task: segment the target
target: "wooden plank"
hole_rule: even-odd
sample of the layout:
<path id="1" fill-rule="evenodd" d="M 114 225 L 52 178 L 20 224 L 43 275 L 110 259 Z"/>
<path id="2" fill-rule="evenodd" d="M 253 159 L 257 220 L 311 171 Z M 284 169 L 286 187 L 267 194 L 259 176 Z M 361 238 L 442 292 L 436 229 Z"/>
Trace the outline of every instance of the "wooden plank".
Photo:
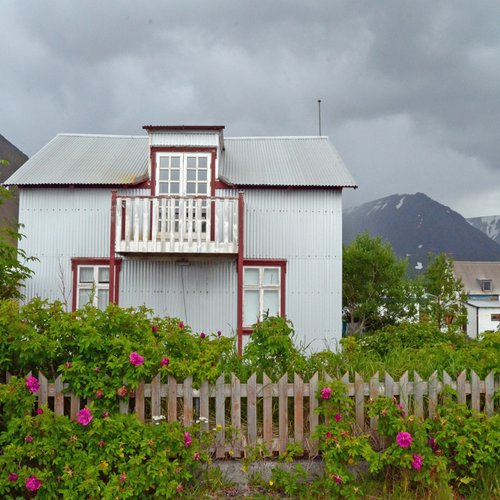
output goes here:
<path id="1" fill-rule="evenodd" d="M 424 419 L 424 398 L 425 386 L 426 384 L 420 376 L 415 370 L 414 373 L 414 408 L 413 412 L 416 417 L 422 420 Z"/>
<path id="2" fill-rule="evenodd" d="M 137 198 L 134 199 L 133 224 L 133 238 L 135 243 L 138 245 L 140 233 L 139 235 L 140 221 L 139 217 L 140 209 L 140 200 Z"/>
<path id="3" fill-rule="evenodd" d="M 240 380 L 232 373 L 231 380 L 231 423 L 233 432 L 232 439 L 232 448 L 235 457 L 241 457 L 241 387 Z"/>
<path id="4" fill-rule="evenodd" d="M 64 415 L 64 397 L 63 386 L 62 375 L 59 375 L 55 380 L 55 388 L 54 407 L 54 411 L 55 415 Z"/>
<path id="5" fill-rule="evenodd" d="M 144 248 L 146 248 L 146 244 L 149 238 L 149 232 L 150 226 L 149 228 L 150 212 L 150 200 L 146 198 L 142 199 L 141 198 L 142 221 L 142 240 L 144 244 Z"/>
<path id="6" fill-rule="evenodd" d="M 399 402 L 407 416 L 409 413 L 409 394 L 408 373 L 406 370 L 399 380 Z"/>
<path id="7" fill-rule="evenodd" d="M 115 220 L 116 222 L 116 234 L 115 251 L 122 238 L 122 211 L 123 203 L 122 205 L 123 200 L 121 197 L 117 197 L 116 202 L 115 212 L 116 216 Z"/>
<path id="8" fill-rule="evenodd" d="M 183 387 L 183 426 L 187 427 L 193 424 L 193 390 L 192 383 L 193 379 L 191 375 L 184 380 Z"/>
<path id="9" fill-rule="evenodd" d="M 232 221 L 233 219 L 232 230 L 233 231 L 232 238 L 233 244 L 236 245 L 238 244 L 238 204 L 237 200 L 232 200 Z"/>
<path id="10" fill-rule="evenodd" d="M 354 380 L 355 392 L 354 396 L 355 398 L 355 408 L 356 424 L 360 432 L 364 432 L 365 428 L 364 400 L 364 383 L 363 379 L 359 373 L 355 372 L 355 382 Z"/>
<path id="11" fill-rule="evenodd" d="M 273 391 L 272 382 L 270 378 L 264 373 L 263 376 L 263 436 L 264 442 L 268 450 L 271 452 L 273 451 L 272 446 L 273 437 L 272 406 L 272 395 Z"/>
<path id="12" fill-rule="evenodd" d="M 256 373 L 253 373 L 246 383 L 247 393 L 247 442 L 249 447 L 255 446 L 257 439 L 257 394 Z"/>
<path id="13" fill-rule="evenodd" d="M 494 373 L 492 370 L 485 379 L 485 412 L 486 416 L 490 417 L 494 415 L 494 405 L 495 383 Z"/>
<path id="14" fill-rule="evenodd" d="M 443 369 L 443 374 L 442 379 L 443 377 L 442 387 L 443 385 L 443 390 L 447 387 L 452 388 L 452 380 L 448 373 L 444 370 Z M 443 395 L 443 399 L 449 399 L 450 396 L 448 395 L 444 396 Z"/>
<path id="15" fill-rule="evenodd" d="M 80 398 L 77 394 L 71 393 L 70 398 L 70 418 L 71 420 L 76 421 L 80 410 Z"/>
<path id="16" fill-rule="evenodd" d="M 145 417 L 145 396 L 144 398 L 145 381 L 140 381 L 135 392 L 135 413 L 140 421 L 144 423 Z"/>
<path id="17" fill-rule="evenodd" d="M 438 402 L 438 388 L 439 384 L 437 371 L 434 371 L 430 377 L 428 383 L 428 410 L 429 418 L 433 418 L 436 414 L 436 410 Z"/>
<path id="18" fill-rule="evenodd" d="M 379 396 L 380 385 L 379 378 L 379 373 L 378 371 L 370 378 L 370 401 L 372 402 L 376 400 Z M 370 430 L 373 438 L 377 440 L 378 438 L 377 432 L 378 418 L 377 416 L 373 417 L 370 417 Z"/>
<path id="19" fill-rule="evenodd" d="M 288 444 L 288 376 L 286 372 L 278 382 L 278 402 L 279 412 L 278 417 L 279 427 L 278 450 L 280 455 L 285 454 Z"/>
<path id="20" fill-rule="evenodd" d="M 152 249 L 153 251 L 157 249 L 157 242 L 159 229 L 158 225 L 159 221 L 159 202 L 158 198 L 153 198 L 151 204 L 152 202 L 152 210 L 151 233 Z"/>
<path id="21" fill-rule="evenodd" d="M 200 388 L 200 427 L 202 432 L 207 432 L 209 429 L 209 382 L 206 380 L 202 382 Z"/>
<path id="22" fill-rule="evenodd" d="M 151 380 L 151 412 L 152 416 L 161 416 L 161 383 L 160 374 L 158 374 Z"/>
<path id="23" fill-rule="evenodd" d="M 176 205 L 177 201 L 174 199 L 168 199 L 168 210 L 169 232 L 169 240 L 171 244 L 173 244 L 175 240 L 175 213 Z"/>
<path id="24" fill-rule="evenodd" d="M 304 384 L 302 379 L 296 372 L 294 375 L 294 441 L 302 447 L 304 447 L 304 401 L 303 402 L 304 394 Z"/>
<path id="25" fill-rule="evenodd" d="M 225 458 L 225 382 L 224 373 L 216 380 L 216 426 L 217 430 L 216 435 L 216 458 Z"/>
<path id="26" fill-rule="evenodd" d="M 47 378 L 43 375 L 43 373 L 39 371 L 38 374 L 39 389 L 38 394 L 38 406 L 45 405 L 49 404 L 48 403 L 48 382 Z"/>
<path id="27" fill-rule="evenodd" d="M 480 381 L 479 377 L 473 369 L 471 372 L 471 409 L 480 412 Z"/>
<path id="28" fill-rule="evenodd" d="M 173 422 L 177 421 L 177 381 L 172 375 L 168 375 L 168 389 L 167 393 L 168 401 L 167 405 L 168 417 L 168 422 Z"/>
<path id="29" fill-rule="evenodd" d="M 457 378 L 457 402 L 460 404 L 466 404 L 466 396 L 467 398 L 466 389 L 466 370 L 463 370 L 459 375 Z"/>
<path id="30" fill-rule="evenodd" d="M 384 392 L 386 397 L 391 399 L 394 398 L 394 392 L 395 394 L 394 387 L 394 380 L 392 376 L 387 372 L 385 372 L 384 377 Z"/>
<path id="31" fill-rule="evenodd" d="M 318 452 L 318 444 L 317 440 L 313 438 L 314 433 L 319 423 L 319 416 L 317 412 L 318 405 L 318 401 L 316 397 L 316 394 L 318 390 L 319 380 L 318 372 L 316 372 L 309 381 L 309 421 L 310 425 L 309 444 L 309 451 L 312 456 L 315 456 Z"/>
<path id="32" fill-rule="evenodd" d="M 131 236 L 131 199 L 126 197 L 125 202 L 125 247 L 127 250 L 130 244 Z"/>
<path id="33" fill-rule="evenodd" d="M 229 209 L 228 200 L 224 198 L 223 203 L 223 223 L 224 229 L 223 240 L 224 244 L 229 242 Z"/>

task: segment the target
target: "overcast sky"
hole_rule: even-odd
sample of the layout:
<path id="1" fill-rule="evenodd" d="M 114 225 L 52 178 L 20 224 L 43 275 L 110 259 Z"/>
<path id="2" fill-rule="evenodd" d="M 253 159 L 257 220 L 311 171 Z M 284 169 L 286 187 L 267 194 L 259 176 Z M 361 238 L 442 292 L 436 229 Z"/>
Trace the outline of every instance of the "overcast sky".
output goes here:
<path id="1" fill-rule="evenodd" d="M 33 155 L 59 132 L 143 135 L 144 124 L 224 124 L 226 136 L 285 135 L 318 135 L 318 99 L 322 99 L 322 133 L 330 137 L 359 185 L 359 190 L 345 190 L 344 206 L 351 206 L 389 195 L 422 192 L 468 217 L 500 214 L 500 3 L 496 0 L 406 0 L 300 0 L 247 1 L 231 0 L 83 0 L 0 0 L 0 133 L 28 155 Z"/>

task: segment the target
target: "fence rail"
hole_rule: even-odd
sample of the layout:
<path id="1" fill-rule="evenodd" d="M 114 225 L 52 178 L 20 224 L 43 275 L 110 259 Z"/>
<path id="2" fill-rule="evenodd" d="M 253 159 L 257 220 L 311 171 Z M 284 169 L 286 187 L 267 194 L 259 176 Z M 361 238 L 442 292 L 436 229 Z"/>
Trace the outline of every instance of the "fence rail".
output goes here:
<path id="1" fill-rule="evenodd" d="M 119 403 L 119 412 L 124 413 L 134 412 L 141 421 L 148 421 L 154 416 L 162 415 L 169 421 L 181 420 L 186 427 L 199 419 L 204 429 L 217 428 L 215 454 L 219 459 L 229 453 L 234 456 L 240 456 L 244 449 L 262 443 L 272 452 L 284 453 L 289 443 L 299 443 L 307 453 L 314 455 L 317 451 L 317 444 L 312 437 L 319 422 L 319 416 L 316 411 L 319 403 L 315 396 L 320 382 L 317 372 L 309 381 L 304 381 L 297 373 L 289 383 L 287 373 L 275 383 L 264 373 L 262 382 L 258 382 L 255 373 L 243 384 L 235 375 L 231 375 L 230 382 L 226 384 L 226 377 L 222 374 L 213 385 L 203 381 L 199 389 L 194 389 L 191 376 L 179 384 L 171 375 L 165 383 L 161 383 L 159 374 L 149 383 L 141 382 L 138 387 Z M 440 378 L 435 371 L 428 380 L 423 380 L 416 371 L 411 381 L 407 372 L 396 381 L 387 372 L 381 381 L 377 372 L 366 382 L 357 372 L 352 382 L 347 372 L 341 379 L 354 403 L 356 426 L 359 432 L 370 432 L 376 439 L 376 418 L 367 419 L 366 408 L 367 401 L 382 396 L 395 398 L 406 413 L 421 418 L 435 415 L 440 395 L 446 385 L 456 392 L 457 402 L 468 406 L 489 416 L 495 414 L 495 392 L 499 390 L 500 382 L 492 372 L 482 381 L 473 370 L 468 377 L 464 370 L 454 381 L 445 371 Z M 69 392 L 60 375 L 54 382 L 49 382 L 43 374 L 38 373 L 39 386 L 38 405 L 49 404 L 57 415 L 66 414 L 75 420 L 82 405 L 90 403 Z M 333 378 L 326 374 L 321 380 L 329 381 Z"/>

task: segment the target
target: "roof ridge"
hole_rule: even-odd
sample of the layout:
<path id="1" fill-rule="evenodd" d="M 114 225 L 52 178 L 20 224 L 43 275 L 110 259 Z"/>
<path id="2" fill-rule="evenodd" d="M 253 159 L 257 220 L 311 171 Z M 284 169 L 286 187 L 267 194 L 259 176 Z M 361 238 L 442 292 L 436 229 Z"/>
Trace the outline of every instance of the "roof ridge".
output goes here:
<path id="1" fill-rule="evenodd" d="M 224 140 L 238 139 L 239 140 L 245 139 L 246 140 L 260 140 L 283 139 L 293 140 L 302 139 L 316 139 L 329 140 L 328 136 L 243 136 L 239 137 L 225 137 Z"/>
<path id="2" fill-rule="evenodd" d="M 58 133 L 57 136 L 61 136 L 82 137 L 92 137 L 115 138 L 120 138 L 141 139 L 148 139 L 148 135 L 136 135 L 114 134 L 103 134 L 69 133 Z"/>

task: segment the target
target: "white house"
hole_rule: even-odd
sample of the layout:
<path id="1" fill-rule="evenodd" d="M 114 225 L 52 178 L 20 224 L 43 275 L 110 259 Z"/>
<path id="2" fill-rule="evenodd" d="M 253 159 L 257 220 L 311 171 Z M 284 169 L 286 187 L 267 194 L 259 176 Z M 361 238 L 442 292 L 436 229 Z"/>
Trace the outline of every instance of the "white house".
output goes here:
<path id="1" fill-rule="evenodd" d="M 468 318 L 467 325 L 467 333 L 470 337 L 477 338 L 481 332 L 491 330 L 496 330 L 500 324 L 500 262 L 460 261 L 454 261 L 454 276 L 461 279 L 468 297 L 466 304 Z"/>
<path id="2" fill-rule="evenodd" d="M 25 253 L 40 259 L 32 265 L 36 275 L 26 284 L 26 298 L 39 297 L 66 301 L 74 309 L 92 300 L 99 308 L 113 302 L 125 307 L 146 305 L 158 315 L 179 317 L 197 331 L 237 333 L 239 350 L 254 323 L 266 313 L 291 318 L 300 340 L 319 349 L 341 338 L 342 188 L 357 186 L 328 137 L 224 137 L 224 126 L 145 126 L 146 136 L 120 136 L 59 134 L 4 183 L 20 187 L 20 218 L 26 238 L 20 242 Z"/>

